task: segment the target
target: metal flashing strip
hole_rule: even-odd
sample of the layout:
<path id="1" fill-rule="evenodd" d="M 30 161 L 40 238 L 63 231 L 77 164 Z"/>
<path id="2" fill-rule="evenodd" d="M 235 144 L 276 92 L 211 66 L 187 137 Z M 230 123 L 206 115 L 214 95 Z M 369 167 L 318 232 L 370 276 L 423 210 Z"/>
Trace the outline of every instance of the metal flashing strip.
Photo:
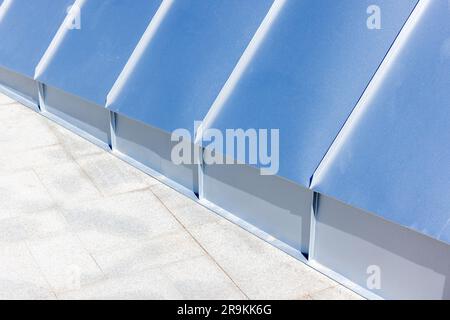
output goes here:
<path id="1" fill-rule="evenodd" d="M 205 199 L 200 200 L 196 199 L 197 202 L 207 208 L 216 213 L 222 217 L 233 223 L 237 225 L 261 239 L 277 248 L 300 261 L 304 263 L 308 264 L 307 260 L 303 254 L 298 250 L 275 238 L 271 235 L 265 232 L 253 225 L 238 217 L 232 213 L 212 203 Z"/>
<path id="2" fill-rule="evenodd" d="M 43 116 L 65 128 L 73 132 L 84 139 L 94 144 L 102 149 L 106 151 L 110 151 L 110 146 L 102 141 L 96 138 L 82 130 L 81 130 L 76 126 L 65 120 L 45 110 L 40 112 Z"/>
<path id="3" fill-rule="evenodd" d="M 94 144 L 102 149 L 106 151 L 111 151 L 110 145 L 104 142 L 90 134 L 79 128 L 75 125 L 48 111 L 46 106 L 45 99 L 46 86 L 42 83 L 38 83 L 39 93 L 39 108 L 37 111 L 42 115 L 52 121 L 69 130 L 73 132 L 84 139 Z"/>
<path id="4" fill-rule="evenodd" d="M 307 253 L 307 257 L 308 261 L 314 260 L 315 247 L 316 229 L 316 216 L 318 213 L 319 200 L 320 194 L 313 191 L 312 196 L 311 211 L 310 230 L 309 249 Z"/>
<path id="5" fill-rule="evenodd" d="M 117 124 L 116 113 L 111 111 L 109 114 L 110 118 L 110 148 L 111 150 L 115 150 L 116 148 L 116 126 Z"/>
<path id="6" fill-rule="evenodd" d="M 6 95 L 12 99 L 26 106 L 35 111 L 39 111 L 39 109 L 38 104 L 29 99 L 28 99 L 21 94 L 21 93 L 16 91 L 1 84 L 0 85 L 0 92 Z"/>
<path id="7" fill-rule="evenodd" d="M 197 202 L 198 202 L 198 197 L 192 191 L 178 183 L 168 178 L 164 175 L 157 171 L 141 163 L 121 152 L 116 149 L 112 149 L 111 153 L 120 159 L 126 162 L 132 166 L 147 174 L 152 177 L 171 188 L 180 193 Z"/>
<path id="8" fill-rule="evenodd" d="M 356 293 L 367 299 L 372 300 L 385 300 L 384 298 L 370 291 L 363 287 L 356 284 L 351 280 L 334 271 L 331 269 L 324 266 L 318 262 L 314 260 L 308 260 L 307 265 L 308 265 L 315 270 L 330 278 Z"/>
<path id="9" fill-rule="evenodd" d="M 39 111 L 42 112 L 46 111 L 45 100 L 45 85 L 39 82 L 37 82 L 38 96 L 39 103 L 38 106 Z"/>

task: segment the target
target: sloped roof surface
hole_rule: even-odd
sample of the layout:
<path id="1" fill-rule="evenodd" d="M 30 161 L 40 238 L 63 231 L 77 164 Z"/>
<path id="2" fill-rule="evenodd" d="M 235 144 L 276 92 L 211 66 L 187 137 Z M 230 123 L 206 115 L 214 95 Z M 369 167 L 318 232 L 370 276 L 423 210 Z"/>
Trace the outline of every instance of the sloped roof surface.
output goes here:
<path id="1" fill-rule="evenodd" d="M 104 106 L 106 102 L 106 97 L 157 10 L 162 0 L 135 0 L 131 1 L 115 0 L 105 1 L 85 0 L 80 7 L 80 29 L 66 30 L 63 39 L 59 44 L 55 53 L 51 58 L 47 66 L 37 78 L 48 85 L 54 86 L 98 104 Z"/>
<path id="2" fill-rule="evenodd" d="M 288 0 L 283 6 L 278 16 L 270 27 L 261 44 L 232 91 L 222 104 L 217 106 L 216 115 L 204 125 L 224 131 L 229 128 L 280 129 L 280 169 L 279 174 L 308 188 L 311 176 L 365 89 L 415 5 L 418 1 L 377 1 L 382 10 L 382 30 L 372 30 L 367 27 L 367 9 L 374 1 L 366 0 L 326 1 L 308 0 L 304 1 Z"/>
<path id="3" fill-rule="evenodd" d="M 5 68 L 27 76 L 33 79 L 35 71 L 35 68 L 48 47 L 60 26 L 66 17 L 68 8 L 73 4 L 74 0 L 12 0 L 10 1 L 4 1 L 2 5 L 9 4 L 0 22 L 0 65 Z"/>
<path id="4" fill-rule="evenodd" d="M 202 120 L 208 111 L 272 4 L 273 0 L 226 0 L 199 1 L 193 0 L 173 1 L 161 23 L 155 29 L 155 33 L 149 42 L 144 45 L 143 53 L 137 61 L 122 90 L 108 104 L 108 108 L 129 117 L 170 132 L 178 128 L 194 129 L 194 120 Z"/>
<path id="5" fill-rule="evenodd" d="M 38 80 L 103 106 L 128 117 L 169 132 L 179 128 L 194 130 L 194 120 L 204 120 L 204 129 L 280 129 L 280 165 L 279 176 L 450 244 L 450 150 L 448 146 L 450 139 L 450 5 L 448 1 L 378 0 L 376 4 L 381 10 L 381 29 L 369 29 L 366 23 L 372 0 L 329 1 L 325 0 L 211 0 L 207 1 L 185 0 L 160 0 L 112 1 L 76 0 L 81 9 L 81 29 L 67 29 L 63 23 L 74 0 L 0 0 L 0 66 L 32 78 L 40 61 L 44 67 L 37 72 Z"/>
<path id="6" fill-rule="evenodd" d="M 450 8 L 447 1 L 426 1 L 421 10 L 422 14 L 412 21 L 411 32 L 402 45 L 397 48 L 390 64 L 386 66 L 378 85 L 371 89 L 364 105 L 356 111 L 355 118 L 344 128 L 342 138 L 338 139 L 316 174 L 312 185 L 314 190 L 331 196 L 356 207 L 361 208 L 387 219 L 445 242 L 450 243 L 450 37 Z"/>

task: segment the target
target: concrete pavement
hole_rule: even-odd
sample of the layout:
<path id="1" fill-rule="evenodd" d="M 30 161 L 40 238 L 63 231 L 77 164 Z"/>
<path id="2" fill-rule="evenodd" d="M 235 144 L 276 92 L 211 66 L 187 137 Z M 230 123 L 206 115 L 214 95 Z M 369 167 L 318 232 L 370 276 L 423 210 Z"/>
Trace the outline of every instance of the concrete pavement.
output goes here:
<path id="1" fill-rule="evenodd" d="M 129 165 L 29 109 L 0 94 L 0 299 L 361 299 L 357 295 L 314 270 Z"/>

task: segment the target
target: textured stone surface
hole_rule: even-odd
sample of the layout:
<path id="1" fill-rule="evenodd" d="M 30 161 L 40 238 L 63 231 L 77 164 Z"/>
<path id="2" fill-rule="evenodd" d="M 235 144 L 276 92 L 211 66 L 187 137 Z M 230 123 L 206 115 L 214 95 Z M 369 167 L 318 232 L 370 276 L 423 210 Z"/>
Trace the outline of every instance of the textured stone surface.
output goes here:
<path id="1" fill-rule="evenodd" d="M 0 95 L 0 231 L 0 299 L 259 299 L 358 299 L 358 296 L 296 260 L 175 191 L 132 167 L 101 149 L 25 107 L 15 103 Z"/>

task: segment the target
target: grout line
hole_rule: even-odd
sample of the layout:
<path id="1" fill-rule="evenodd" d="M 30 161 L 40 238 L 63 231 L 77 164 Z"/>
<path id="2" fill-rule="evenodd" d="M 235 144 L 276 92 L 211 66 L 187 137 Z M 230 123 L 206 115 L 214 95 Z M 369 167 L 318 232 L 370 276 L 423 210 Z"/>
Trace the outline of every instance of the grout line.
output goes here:
<path id="1" fill-rule="evenodd" d="M 103 193 L 88 174 L 73 155 L 70 152 L 67 148 L 68 147 L 61 142 L 59 135 L 54 131 L 56 131 L 55 127 L 49 125 L 49 129 L 53 134 L 59 143 L 59 144 L 64 151 L 68 156 L 77 166 L 80 170 L 83 176 L 89 180 L 89 181 L 94 187 L 98 192 L 100 196 L 99 199 L 101 199 L 105 197 Z"/>
<path id="2" fill-rule="evenodd" d="M 130 191 L 122 193 L 120 194 L 125 194 L 147 190 L 149 189 L 156 198 L 160 201 L 163 206 L 183 228 L 192 239 L 217 266 L 230 280 L 247 299 L 250 299 L 239 286 L 223 268 L 209 253 L 203 246 L 186 227 L 165 204 L 159 196 L 152 190 L 159 185 L 174 189 L 163 182 L 156 179 L 157 183 L 153 185 L 149 185 L 143 189 Z M 48 129 L 54 134 L 59 143 L 51 146 L 61 146 L 64 151 L 68 156 L 71 159 L 81 168 L 81 167 L 76 159 L 68 149 L 66 144 L 61 142 L 60 135 L 56 131 L 57 128 L 62 128 L 72 135 L 78 137 L 78 135 L 70 130 L 56 123 L 56 126 L 50 125 L 54 123 L 49 119 Z M 55 201 L 49 192 L 47 188 L 42 182 L 39 176 L 34 169 L 31 169 L 50 196 L 53 200 L 53 205 L 50 209 L 54 208 L 59 210 L 63 210 L 60 205 L 61 201 Z M 98 197 L 100 198 L 86 200 L 86 202 L 93 201 L 98 201 L 106 198 L 104 197 Z M 81 242 L 82 247 L 86 250 L 88 254 L 92 256 L 91 252 L 85 248 L 84 243 Z M 322 274 L 322 272 L 314 268 L 310 265 L 306 264 L 306 266 L 311 267 L 311 269 Z M 326 277 L 339 284 L 346 287 L 329 276 L 325 274 Z M 127 163 L 127 161 L 125 161 L 113 153 L 110 153 L 118 159 Z M 97 155 L 97 153 L 86 155 L 86 157 L 93 157 Z M 109 152 L 97 146 L 99 148 L 99 152 L 103 151 L 109 154 Z M 95 146 L 96 145 L 82 137 L 80 137 Z M 95 183 L 90 179 L 89 179 L 96 188 L 98 189 Z M 179 195 L 187 196 L 176 190 Z M 106 279 L 96 280 L 98 282 L 105 280 Z M 86 172 L 82 171 L 83 173 L 89 177 Z M 99 189 L 100 195 L 104 194 Z M 44 148 L 49 146 L 41 146 L 40 148 Z M 76 235 L 78 237 L 77 233 L 71 232 L 71 233 Z M 192 202 L 199 204 L 196 200 Z M 104 276 L 103 270 L 99 267 Z M 98 262 L 94 259 L 94 260 L 98 266 Z M 110 196 L 116 196 L 116 194 Z M 109 277 L 105 278 L 109 280 Z M 155 178 L 150 175 L 150 177 Z M 57 297 L 56 292 L 55 295 Z"/>
<path id="3" fill-rule="evenodd" d="M 203 253 L 200 255 L 195 255 L 191 257 L 176 260 L 168 263 L 158 264 L 144 268 L 136 272 L 130 273 L 120 273 L 114 276 L 107 275 L 106 273 L 104 279 L 97 279 L 84 284 L 83 284 L 82 288 L 73 290 L 63 290 L 59 292 L 59 295 L 70 293 L 76 293 L 93 287 L 94 286 L 103 284 L 102 282 L 114 280 L 123 280 L 129 278 L 143 275 L 149 271 L 159 271 L 163 277 L 167 278 L 167 276 L 164 272 L 163 268 L 175 264 L 189 261 L 197 258 L 204 257 Z M 95 297 L 91 299 L 96 299 Z"/>
<path id="4" fill-rule="evenodd" d="M 89 256 L 90 256 L 101 272 L 103 274 L 104 278 L 103 280 L 109 279 L 108 278 L 106 274 L 103 269 L 97 261 L 92 253 L 87 250 L 84 246 L 84 245 L 81 240 L 76 233 L 75 235 L 80 242 L 82 246 L 86 251 Z M 100 281 L 102 281 L 101 279 Z"/>
<path id="5" fill-rule="evenodd" d="M 60 145 L 64 152 L 68 155 L 69 159 L 76 163 L 81 170 L 83 174 L 91 183 L 100 194 L 102 196 L 95 200 L 97 200 L 113 196 L 125 194 L 132 192 L 139 191 L 143 191 L 147 189 L 151 186 L 144 181 L 143 182 L 146 186 L 135 190 L 131 190 L 124 192 L 117 193 L 111 194 L 105 194 L 95 182 L 84 169 L 79 162 L 80 159 L 75 158 L 72 154 L 67 148 L 65 144 L 60 140 L 59 135 L 56 131 L 57 127 L 49 126 L 49 130 L 53 133 L 56 138 L 58 142 L 55 146 Z M 102 151 L 113 156 L 115 159 L 119 160 L 128 165 L 130 165 L 118 157 L 112 152 L 108 152 L 98 146 L 94 144 L 88 140 L 85 140 L 93 145 L 93 146 L 98 148 L 101 153 L 88 154 L 81 158 L 92 158 L 104 154 Z M 66 129 L 70 133 L 76 135 L 70 130 Z M 61 126 L 57 124 L 58 127 L 62 127 Z"/>
<path id="6" fill-rule="evenodd" d="M 54 295 L 57 300 L 58 298 L 56 292 L 56 291 L 51 284 L 47 278 L 40 265 L 35 257 L 32 252 L 29 246 L 28 241 L 30 240 L 25 240 L 24 243 L 27 249 L 27 250 L 30 255 L 40 274 L 48 285 L 48 288 L 53 295 Z"/>
<path id="7" fill-rule="evenodd" d="M 240 287 L 228 273 L 224 269 L 210 254 L 206 249 L 195 237 L 187 228 L 176 216 L 166 205 L 161 199 L 161 198 L 152 191 L 152 192 L 159 201 L 168 211 L 173 217 L 182 227 L 185 231 L 194 241 L 204 252 L 216 265 L 230 280 L 246 298 L 246 299 L 251 300 L 248 296 Z"/>
<path id="8" fill-rule="evenodd" d="M 173 189 L 172 187 L 152 176 L 153 175 L 145 174 L 154 179 L 157 183 L 139 190 L 135 190 L 122 193 L 120 194 L 125 194 L 147 190 L 149 189 L 156 198 L 160 201 L 163 206 L 174 218 L 193 240 L 204 252 L 230 280 L 247 299 L 249 298 L 231 277 L 209 253 L 197 239 L 191 234 L 186 227 L 165 204 L 160 197 L 152 190 L 158 186 L 164 186 Z M 71 135 L 71 136 L 78 137 L 91 144 L 98 147 L 99 152 L 104 152 L 112 154 L 117 159 L 122 161 L 127 164 L 129 164 L 114 153 L 101 148 L 95 144 L 83 137 L 81 137 L 72 131 L 52 121 L 51 119 L 45 118 L 48 122 L 48 128 L 55 136 L 59 143 L 51 145 L 54 146 L 61 146 L 64 151 L 73 161 L 79 165 L 76 159 L 68 149 L 66 144 L 61 142 L 60 137 L 61 135 L 56 132 L 57 128 L 61 128 Z M 65 218 L 64 210 L 61 206 L 61 202 L 54 199 L 33 168 L 31 170 L 37 177 L 44 188 L 50 196 L 54 205 L 48 209 L 53 209 L 62 210 L 62 214 Z M 333 278 L 308 264 L 305 265 L 313 270 L 323 275 L 344 287 L 348 288 L 349 287 L 338 282 Z M 98 197 L 100 198 L 86 200 L 86 202 L 97 201 L 107 198 L 105 197 Z M 90 254 L 92 253 L 85 247 L 83 241 L 81 243 L 82 247 Z M 99 153 L 87 154 L 86 157 L 94 157 Z M 174 191 L 180 195 L 186 197 L 186 195 L 177 190 Z M 99 282 L 105 280 L 104 278 L 93 282 Z M 251 232 L 250 234 L 259 238 L 260 238 Z M 44 148 L 49 146 L 43 146 L 37 148 Z M 150 238 L 147 240 L 155 239 L 158 237 Z M 196 204 L 201 204 L 191 199 Z M 111 197 L 116 196 L 116 194 L 108 196 Z M 71 232 L 73 234 L 78 235 L 77 233 Z M 204 207 L 210 210 L 212 208 Z M 228 221 L 230 220 L 222 216 L 224 218 Z M 232 223 L 236 224 L 235 222 L 231 221 Z M 241 229 L 243 227 L 238 225 Z M 108 277 L 105 278 L 107 279 L 111 279 Z M 132 164 L 131 167 L 135 167 Z M 93 183 L 95 187 L 97 186 Z M 100 268 L 102 272 L 104 271 Z M 56 292 L 55 295 L 57 297 Z"/>
<path id="9" fill-rule="evenodd" d="M 73 231 L 73 232 L 69 230 L 69 233 L 76 237 L 79 242 L 81 246 L 92 259 L 97 266 L 101 272 L 104 278 L 107 278 L 106 274 L 97 261 L 94 256 L 86 247 L 84 243 L 76 231 Z M 106 280 L 104 279 L 100 280 L 97 281 L 99 281 Z"/>

